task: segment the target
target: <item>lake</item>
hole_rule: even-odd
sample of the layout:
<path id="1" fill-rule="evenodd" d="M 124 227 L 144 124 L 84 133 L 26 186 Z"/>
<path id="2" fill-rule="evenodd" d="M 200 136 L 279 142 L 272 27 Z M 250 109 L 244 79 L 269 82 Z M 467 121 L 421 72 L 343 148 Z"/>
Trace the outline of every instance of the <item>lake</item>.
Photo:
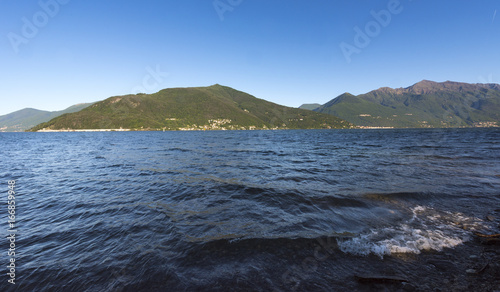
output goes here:
<path id="1" fill-rule="evenodd" d="M 0 291 L 191 291 L 195 290 L 226 291 L 326 291 L 364 288 L 352 276 L 361 273 L 387 273 L 408 278 L 414 282 L 420 277 L 433 272 L 425 269 L 421 259 L 427 256 L 441 256 L 459 249 L 473 241 L 472 232 L 494 232 L 499 224 L 485 219 L 489 215 L 500 216 L 500 129 L 385 129 L 381 130 L 323 130 L 68 133 L 0 133 L 0 187 L 5 204 L 0 212 L 4 237 L 1 253 L 4 266 L 9 265 L 7 209 L 8 182 L 15 180 L 16 231 L 15 285 L 8 283 L 9 275 L 0 276 Z"/>

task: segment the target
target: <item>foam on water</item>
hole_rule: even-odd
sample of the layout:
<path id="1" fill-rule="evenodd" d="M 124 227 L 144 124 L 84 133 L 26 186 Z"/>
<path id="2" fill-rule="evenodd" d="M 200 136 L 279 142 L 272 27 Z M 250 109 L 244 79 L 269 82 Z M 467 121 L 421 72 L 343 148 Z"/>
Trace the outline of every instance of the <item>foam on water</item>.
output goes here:
<path id="1" fill-rule="evenodd" d="M 338 243 L 339 247 L 343 252 L 358 255 L 363 255 L 374 254 L 380 256 L 402 253 L 411 253 L 418 254 L 425 250 L 431 250 L 440 251 L 444 248 L 451 248 L 470 240 L 471 231 L 487 228 L 484 224 L 482 220 L 472 217 L 468 217 L 461 213 L 456 213 L 440 211 L 429 207 L 417 206 L 411 209 L 413 215 L 411 219 L 407 221 L 395 226 L 373 229 L 368 233 L 349 239 L 338 239 Z"/>

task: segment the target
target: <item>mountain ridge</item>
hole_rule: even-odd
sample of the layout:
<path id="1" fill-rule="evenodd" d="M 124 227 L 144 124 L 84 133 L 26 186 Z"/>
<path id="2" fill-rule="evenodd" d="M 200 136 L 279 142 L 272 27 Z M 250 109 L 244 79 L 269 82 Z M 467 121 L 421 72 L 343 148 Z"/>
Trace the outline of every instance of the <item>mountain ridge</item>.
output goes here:
<path id="1" fill-rule="evenodd" d="M 395 88 L 385 87 L 381 87 L 375 90 L 373 90 L 365 94 L 376 91 L 379 91 L 387 93 L 399 94 L 403 93 L 426 94 L 431 93 L 439 91 L 469 91 L 477 89 L 477 87 L 481 88 L 488 89 L 500 90 L 500 84 L 490 83 L 468 83 L 452 81 L 437 82 L 423 79 L 423 80 L 412 85 L 407 87 Z"/>
<path id="2" fill-rule="evenodd" d="M 41 123 L 46 122 L 56 117 L 66 113 L 70 113 L 79 111 L 93 104 L 94 103 L 80 103 L 71 106 L 63 110 L 57 111 L 46 111 L 33 108 L 26 108 L 7 114 L 0 116 L 0 132 L 21 132 L 33 127 Z"/>
<path id="3" fill-rule="evenodd" d="M 297 108 L 301 109 L 312 110 L 313 110 L 321 106 L 321 104 L 315 103 L 308 103 L 307 104 L 303 104 Z"/>
<path id="4" fill-rule="evenodd" d="M 225 86 L 217 84 L 205 87 L 167 88 L 152 94 L 144 94 L 117 96 L 110 97 L 78 112 L 70 114 L 66 114 L 34 127 L 29 131 L 54 130 L 115 129 L 150 130 L 218 130 L 267 129 L 302 129 L 325 128 L 349 128 L 354 126 L 336 117 L 311 111 L 282 106 L 253 96 L 244 92 Z"/>
<path id="5" fill-rule="evenodd" d="M 438 82 L 424 80 L 405 88 L 395 88 L 384 87 L 356 96 L 345 93 L 333 99 L 314 111 L 316 111 L 337 116 L 361 127 L 456 127 L 487 126 L 500 125 L 500 85 L 492 83 L 483 84 L 479 83 L 473 84 L 450 81 Z"/>

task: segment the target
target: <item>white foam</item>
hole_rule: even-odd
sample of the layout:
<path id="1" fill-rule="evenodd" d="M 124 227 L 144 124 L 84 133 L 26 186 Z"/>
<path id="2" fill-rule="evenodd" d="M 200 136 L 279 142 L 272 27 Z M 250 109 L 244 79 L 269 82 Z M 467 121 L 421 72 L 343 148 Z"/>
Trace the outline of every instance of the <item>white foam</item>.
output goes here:
<path id="1" fill-rule="evenodd" d="M 452 248 L 470 239 L 470 231 L 484 228 L 481 220 L 476 218 L 466 216 L 460 213 L 441 212 L 429 207 L 418 206 L 411 209 L 413 215 L 411 219 L 396 226 L 374 229 L 370 232 L 351 239 L 338 239 L 339 248 L 346 253 L 361 255 L 375 254 L 381 257 L 396 253 L 411 253 L 418 254 L 425 250 L 433 250 L 440 251 L 444 248 Z M 468 231 L 464 230 L 465 227 Z"/>

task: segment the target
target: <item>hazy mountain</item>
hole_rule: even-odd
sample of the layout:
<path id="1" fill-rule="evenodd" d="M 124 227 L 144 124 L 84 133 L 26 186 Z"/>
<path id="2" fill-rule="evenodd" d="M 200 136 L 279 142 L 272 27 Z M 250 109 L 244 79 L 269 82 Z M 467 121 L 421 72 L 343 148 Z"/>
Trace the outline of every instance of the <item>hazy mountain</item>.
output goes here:
<path id="1" fill-rule="evenodd" d="M 93 104 L 94 103 L 83 103 L 81 104 L 74 105 L 64 110 L 60 111 L 47 111 L 39 110 L 31 108 L 26 108 L 6 115 L 0 116 L 0 131 L 5 132 L 11 132 L 24 131 L 33 127 L 41 123 L 46 122 L 56 117 L 66 113 L 71 113 L 79 111 Z"/>
<path id="2" fill-rule="evenodd" d="M 500 125 L 500 84 L 472 84 L 446 81 L 441 83 L 424 80 L 410 87 L 393 89 L 385 87 L 357 96 L 346 93 L 341 95 L 320 107 L 316 111 L 333 115 L 360 126 L 407 127 L 455 127 Z"/>
<path id="3" fill-rule="evenodd" d="M 298 129 L 321 128 L 350 128 L 351 124 L 336 117 L 311 111 L 287 107 L 272 103 L 231 88 L 219 85 L 215 85 L 208 87 L 184 88 L 174 88 L 162 90 L 153 94 L 145 94 L 118 96 L 112 97 L 97 103 L 79 112 L 60 116 L 46 123 L 37 126 L 31 130 L 50 129 L 54 130 L 67 129 L 130 129 L 143 130 L 216 129 Z"/>
<path id="4" fill-rule="evenodd" d="M 317 103 L 313 103 L 311 104 L 304 104 L 299 107 L 300 109 L 313 110 L 317 109 L 318 108 L 322 105 Z"/>

